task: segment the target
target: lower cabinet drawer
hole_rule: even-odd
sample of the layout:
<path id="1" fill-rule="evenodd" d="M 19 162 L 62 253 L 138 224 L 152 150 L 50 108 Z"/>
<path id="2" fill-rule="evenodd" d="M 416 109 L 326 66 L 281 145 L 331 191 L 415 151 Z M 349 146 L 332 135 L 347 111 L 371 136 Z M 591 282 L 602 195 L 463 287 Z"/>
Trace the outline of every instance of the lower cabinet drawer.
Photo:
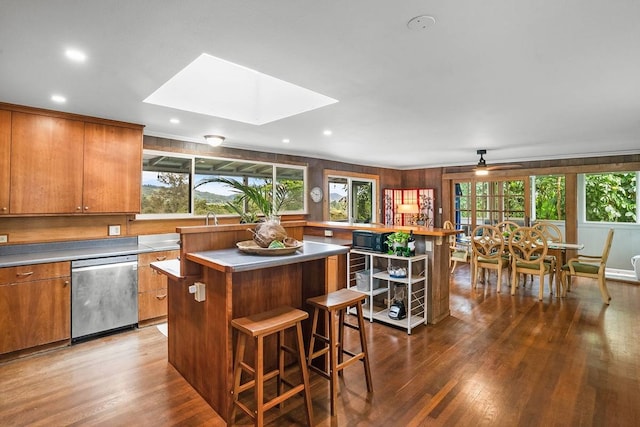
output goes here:
<path id="1" fill-rule="evenodd" d="M 167 288 L 157 289 L 145 292 L 141 292 L 138 294 L 139 316 L 138 314 L 139 321 L 142 321 L 168 315 L 167 314 Z"/>

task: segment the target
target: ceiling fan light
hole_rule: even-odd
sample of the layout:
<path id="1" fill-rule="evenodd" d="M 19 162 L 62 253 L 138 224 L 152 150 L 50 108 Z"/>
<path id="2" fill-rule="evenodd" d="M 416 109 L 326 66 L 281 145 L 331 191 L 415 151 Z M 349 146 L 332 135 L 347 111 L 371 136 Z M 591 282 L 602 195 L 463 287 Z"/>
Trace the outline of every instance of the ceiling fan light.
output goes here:
<path id="1" fill-rule="evenodd" d="M 475 175 L 478 176 L 486 176 L 490 173 L 489 172 L 486 168 L 480 168 L 475 170 Z"/>

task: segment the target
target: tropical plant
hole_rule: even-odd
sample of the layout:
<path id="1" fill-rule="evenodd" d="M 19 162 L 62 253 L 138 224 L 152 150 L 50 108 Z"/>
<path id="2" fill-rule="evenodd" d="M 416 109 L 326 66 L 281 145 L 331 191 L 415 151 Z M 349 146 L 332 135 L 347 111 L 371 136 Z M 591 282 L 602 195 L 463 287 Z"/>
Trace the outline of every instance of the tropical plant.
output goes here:
<path id="1" fill-rule="evenodd" d="M 265 216 L 269 217 L 278 215 L 281 209 L 289 200 L 289 190 L 287 186 L 279 183 L 275 185 L 275 195 L 273 192 L 273 186 L 268 182 L 261 186 L 250 185 L 244 184 L 239 181 L 222 177 L 218 177 L 210 181 L 223 183 L 233 188 L 240 197 L 233 203 L 227 201 L 227 205 L 236 212 L 240 214 L 242 218 L 252 219 L 255 223 L 255 211 L 244 212 L 240 207 L 245 201 L 249 202 L 250 206 Z"/>

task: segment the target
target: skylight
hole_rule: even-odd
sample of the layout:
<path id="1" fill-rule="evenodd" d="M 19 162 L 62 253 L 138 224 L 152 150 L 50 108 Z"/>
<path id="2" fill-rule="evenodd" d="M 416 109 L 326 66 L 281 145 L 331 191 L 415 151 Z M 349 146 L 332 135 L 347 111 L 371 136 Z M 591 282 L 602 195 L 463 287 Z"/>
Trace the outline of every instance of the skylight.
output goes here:
<path id="1" fill-rule="evenodd" d="M 143 101 L 144 102 L 163 106 L 256 125 L 261 125 L 338 102 L 334 99 L 243 66 L 206 54 L 201 55 L 170 79 Z"/>

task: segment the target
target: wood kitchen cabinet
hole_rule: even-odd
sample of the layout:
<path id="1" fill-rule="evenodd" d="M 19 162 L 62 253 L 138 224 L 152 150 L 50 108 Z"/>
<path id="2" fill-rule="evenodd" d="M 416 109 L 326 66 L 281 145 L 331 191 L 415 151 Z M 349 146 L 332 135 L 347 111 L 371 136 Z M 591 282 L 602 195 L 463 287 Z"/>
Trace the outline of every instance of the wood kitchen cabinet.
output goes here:
<path id="1" fill-rule="evenodd" d="M 71 335 L 70 324 L 70 262 L 59 262 L 33 265 L 0 268 L 0 355 L 60 341 L 70 342 Z"/>
<path id="2" fill-rule="evenodd" d="M 91 123 L 86 123 L 84 138 L 83 211 L 87 213 L 139 213 L 141 200 L 142 131 L 135 129 Z"/>
<path id="3" fill-rule="evenodd" d="M 0 210 L 4 197 L 10 200 L 7 214 L 16 215 L 45 214 L 74 214 L 139 213 L 140 209 L 142 142 L 142 126 L 90 118 L 41 110 L 32 113 L 29 108 L 23 107 L 10 112 L 9 141 L 9 156 L 4 156 L 0 162 L 7 162 L 6 158 L 10 158 L 10 167 L 6 168 L 9 178 L 2 181 L 2 185 L 9 185 L 9 196 L 0 186 Z M 0 116 L 0 152 L 5 149 L 2 137 L 7 127 Z"/>
<path id="4" fill-rule="evenodd" d="M 179 258 L 179 250 L 169 250 L 140 254 L 138 257 L 138 305 L 139 303 L 138 317 L 139 323 L 152 323 L 156 320 L 163 320 L 167 315 L 167 276 L 160 273 L 150 267 L 151 262 L 175 259 Z"/>
<path id="5" fill-rule="evenodd" d="M 75 120 L 18 112 L 13 112 L 12 116 L 10 213 L 20 214 L 74 213 L 81 212 L 83 164 L 84 122 Z"/>
<path id="6" fill-rule="evenodd" d="M 6 110 L 0 110 L 0 215 L 8 214 L 9 212 L 10 171 L 10 154 L 11 132 L 11 112 Z"/>

